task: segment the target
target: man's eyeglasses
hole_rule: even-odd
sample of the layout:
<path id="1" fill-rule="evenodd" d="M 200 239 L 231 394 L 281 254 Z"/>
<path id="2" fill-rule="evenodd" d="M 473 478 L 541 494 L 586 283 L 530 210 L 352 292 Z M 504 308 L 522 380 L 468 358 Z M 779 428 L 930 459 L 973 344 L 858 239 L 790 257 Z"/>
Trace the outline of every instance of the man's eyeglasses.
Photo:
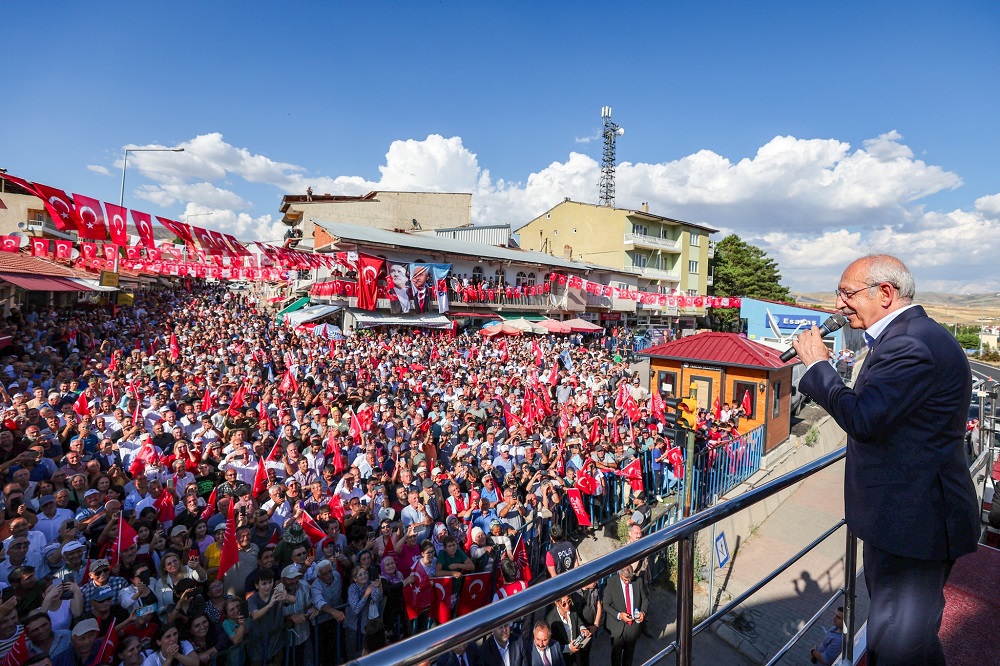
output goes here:
<path id="1" fill-rule="evenodd" d="M 841 288 L 836 289 L 834 292 L 835 297 L 839 298 L 846 302 L 848 300 L 855 294 L 861 291 L 879 286 L 878 282 L 877 284 L 872 284 L 853 290 L 848 291 Z"/>

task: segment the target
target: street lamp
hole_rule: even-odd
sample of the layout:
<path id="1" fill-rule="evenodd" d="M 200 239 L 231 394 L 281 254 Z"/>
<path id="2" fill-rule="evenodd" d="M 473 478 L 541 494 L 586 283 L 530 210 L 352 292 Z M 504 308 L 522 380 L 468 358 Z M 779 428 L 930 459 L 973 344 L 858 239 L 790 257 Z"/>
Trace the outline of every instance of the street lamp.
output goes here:
<path id="1" fill-rule="evenodd" d="M 134 149 L 126 149 L 124 152 L 122 177 L 119 207 L 123 207 L 126 174 L 127 168 L 127 157 L 130 152 L 134 153 L 139 152 L 184 152 L 185 148 L 138 148 Z"/>

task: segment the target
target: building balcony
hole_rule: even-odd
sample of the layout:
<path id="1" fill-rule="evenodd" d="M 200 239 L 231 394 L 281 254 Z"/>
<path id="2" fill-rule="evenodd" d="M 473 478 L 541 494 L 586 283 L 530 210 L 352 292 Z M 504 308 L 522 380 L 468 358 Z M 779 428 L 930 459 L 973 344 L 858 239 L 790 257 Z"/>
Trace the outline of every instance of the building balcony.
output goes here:
<path id="1" fill-rule="evenodd" d="M 681 252 L 681 244 L 679 240 L 675 240 L 634 233 L 626 233 L 624 236 L 624 242 L 626 246 L 639 247 L 644 247 L 675 252 Z"/>
<path id="2" fill-rule="evenodd" d="M 647 267 L 642 267 L 626 265 L 624 271 L 637 275 L 647 279 L 656 280 L 663 280 L 676 282 L 680 281 L 681 275 L 679 270 L 669 271 Z"/>

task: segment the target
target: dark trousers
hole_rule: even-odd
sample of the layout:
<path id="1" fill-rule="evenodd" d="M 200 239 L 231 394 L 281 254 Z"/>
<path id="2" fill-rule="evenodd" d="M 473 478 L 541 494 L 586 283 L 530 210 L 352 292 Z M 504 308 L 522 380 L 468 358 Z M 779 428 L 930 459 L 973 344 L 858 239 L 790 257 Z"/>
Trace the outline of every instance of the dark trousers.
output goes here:
<path id="1" fill-rule="evenodd" d="M 619 638 L 612 637 L 611 666 L 632 666 L 637 636 L 629 636 L 627 632 L 623 637 Z"/>
<path id="2" fill-rule="evenodd" d="M 871 666 L 886 666 L 920 664 L 925 665 L 946 664 L 938 635 L 945 603 L 943 589 L 954 563 L 952 560 L 921 560 L 895 555 L 864 543 L 863 551 L 865 579 L 870 599 L 870 606 L 867 631 L 867 663 Z"/>

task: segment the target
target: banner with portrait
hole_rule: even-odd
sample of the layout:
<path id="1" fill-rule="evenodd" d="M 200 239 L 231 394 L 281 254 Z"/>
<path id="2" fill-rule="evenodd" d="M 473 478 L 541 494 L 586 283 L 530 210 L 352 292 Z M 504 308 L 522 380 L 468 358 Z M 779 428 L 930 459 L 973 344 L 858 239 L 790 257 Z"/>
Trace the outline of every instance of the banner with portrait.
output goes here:
<path id="1" fill-rule="evenodd" d="M 390 310 L 394 313 L 409 313 L 412 309 L 409 263 L 387 261 L 387 280 L 386 293 L 390 306 Z"/>
<path id="2" fill-rule="evenodd" d="M 450 305 L 447 288 L 447 279 L 451 269 L 451 264 L 410 263 L 409 268 L 409 295 L 410 307 L 408 311 L 417 313 L 434 312 L 445 313 L 449 311 Z"/>

